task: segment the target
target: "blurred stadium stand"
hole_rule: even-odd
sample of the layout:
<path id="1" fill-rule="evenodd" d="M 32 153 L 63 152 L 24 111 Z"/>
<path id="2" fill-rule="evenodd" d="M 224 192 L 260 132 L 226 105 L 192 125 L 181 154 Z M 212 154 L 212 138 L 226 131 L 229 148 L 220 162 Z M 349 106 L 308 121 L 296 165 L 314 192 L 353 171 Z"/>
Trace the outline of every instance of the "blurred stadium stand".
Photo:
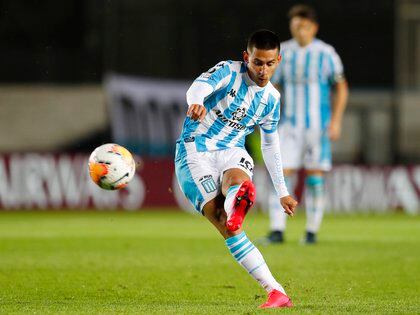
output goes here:
<path id="1" fill-rule="evenodd" d="M 79 142 L 85 138 L 90 137 L 94 134 L 101 133 L 108 129 L 108 119 L 102 87 L 98 85 L 63 85 L 57 86 L 34 84 L 16 85 L 0 85 L 0 140 L 2 152 L 19 152 L 32 151 L 53 152 L 72 147 L 76 141 Z"/>

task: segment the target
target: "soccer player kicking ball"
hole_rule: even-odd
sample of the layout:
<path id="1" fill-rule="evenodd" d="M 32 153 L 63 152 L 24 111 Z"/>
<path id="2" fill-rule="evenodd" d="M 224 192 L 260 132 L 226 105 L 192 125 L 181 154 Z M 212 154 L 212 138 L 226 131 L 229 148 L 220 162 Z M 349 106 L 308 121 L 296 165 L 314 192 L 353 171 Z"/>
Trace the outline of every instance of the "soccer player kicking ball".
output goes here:
<path id="1" fill-rule="evenodd" d="M 256 191 L 252 182 L 253 160 L 244 148 L 245 137 L 252 132 L 255 126 L 259 126 L 261 130 L 262 149 L 264 160 L 269 171 L 280 202 L 285 212 L 292 217 L 297 203 L 288 193 L 283 176 L 279 140 L 277 129 L 280 113 L 280 94 L 269 81 L 281 59 L 279 38 L 272 31 L 260 30 L 253 33 L 249 38 L 246 50 L 242 53 L 244 61 L 224 61 L 199 76 L 193 83 L 187 92 L 187 102 L 189 106 L 181 135 L 176 144 L 175 168 L 178 181 L 183 192 L 195 207 L 200 212 L 215 226 L 225 239 L 225 243 L 235 260 L 244 267 L 253 278 L 257 280 L 268 293 L 268 301 L 259 307 L 264 308 L 289 307 L 293 304 L 282 287 L 272 275 L 261 253 L 253 244 L 242 229 L 243 220 L 255 201 Z"/>

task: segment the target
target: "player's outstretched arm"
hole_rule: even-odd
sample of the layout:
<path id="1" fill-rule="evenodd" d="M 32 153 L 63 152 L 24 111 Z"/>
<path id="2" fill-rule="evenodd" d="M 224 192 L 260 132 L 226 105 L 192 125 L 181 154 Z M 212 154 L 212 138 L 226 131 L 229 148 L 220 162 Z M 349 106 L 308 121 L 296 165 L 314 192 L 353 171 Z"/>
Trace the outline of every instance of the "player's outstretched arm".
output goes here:
<path id="1" fill-rule="evenodd" d="M 207 112 L 205 107 L 203 105 L 197 104 L 194 104 L 190 105 L 187 112 L 187 116 L 189 116 L 192 120 L 196 121 L 198 120 L 201 122 L 204 118 Z"/>

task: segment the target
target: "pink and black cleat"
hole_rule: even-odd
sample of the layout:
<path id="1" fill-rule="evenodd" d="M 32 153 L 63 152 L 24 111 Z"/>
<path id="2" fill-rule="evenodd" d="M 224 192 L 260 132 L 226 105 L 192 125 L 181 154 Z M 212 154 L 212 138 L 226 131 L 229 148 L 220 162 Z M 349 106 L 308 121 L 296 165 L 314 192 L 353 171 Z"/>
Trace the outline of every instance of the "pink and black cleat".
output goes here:
<path id="1" fill-rule="evenodd" d="M 263 304 L 258 307 L 263 309 L 268 308 L 280 308 L 293 307 L 293 304 L 290 298 L 286 295 L 279 291 L 275 289 L 269 292 L 267 301 Z"/>
<path id="2" fill-rule="evenodd" d="M 227 218 L 226 226 L 229 230 L 233 232 L 241 228 L 242 224 L 247 213 L 250 208 L 251 208 L 255 201 L 256 195 L 255 187 L 252 181 L 244 181 L 241 185 L 235 197 L 234 206 L 234 210 L 232 214 Z"/>

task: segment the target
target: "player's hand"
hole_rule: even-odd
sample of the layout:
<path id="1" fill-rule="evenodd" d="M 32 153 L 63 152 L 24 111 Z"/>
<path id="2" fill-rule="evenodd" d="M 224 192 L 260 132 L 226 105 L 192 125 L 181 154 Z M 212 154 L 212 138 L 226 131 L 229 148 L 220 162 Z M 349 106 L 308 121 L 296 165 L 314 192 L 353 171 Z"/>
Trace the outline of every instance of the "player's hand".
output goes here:
<path id="1" fill-rule="evenodd" d="M 281 198 L 280 197 L 280 202 L 284 210 L 284 212 L 290 216 L 293 216 L 294 214 L 295 209 L 298 203 L 296 200 L 289 195 Z"/>
<path id="2" fill-rule="evenodd" d="M 341 123 L 337 121 L 332 120 L 330 123 L 328 133 L 329 133 L 329 137 L 331 141 L 335 141 L 339 139 L 341 135 Z"/>
<path id="3" fill-rule="evenodd" d="M 206 108 L 202 105 L 197 104 L 194 104 L 190 105 L 187 112 L 187 116 L 191 118 L 191 119 L 195 121 L 199 120 L 201 122 L 204 118 L 206 114 Z"/>

